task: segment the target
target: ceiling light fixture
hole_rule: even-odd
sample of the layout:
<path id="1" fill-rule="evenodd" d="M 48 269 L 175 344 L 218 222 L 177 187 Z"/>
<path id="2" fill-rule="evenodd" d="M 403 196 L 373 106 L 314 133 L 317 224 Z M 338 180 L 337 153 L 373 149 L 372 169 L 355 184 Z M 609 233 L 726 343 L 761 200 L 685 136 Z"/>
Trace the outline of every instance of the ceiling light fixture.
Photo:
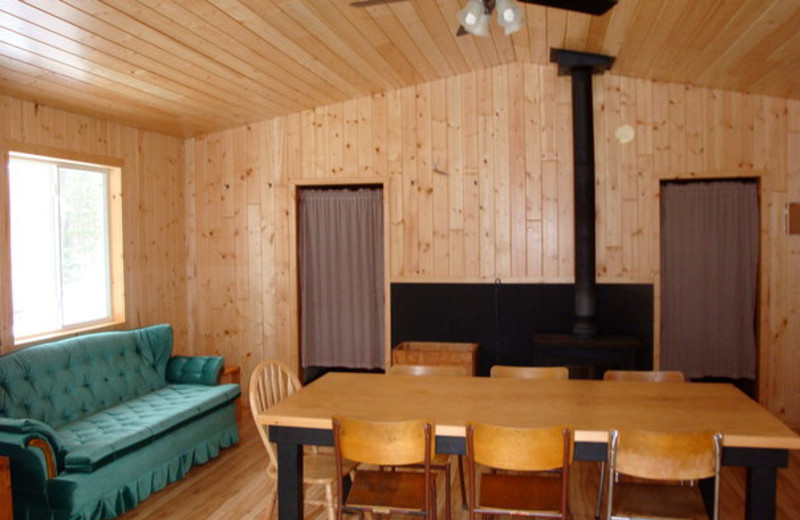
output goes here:
<path id="1" fill-rule="evenodd" d="M 517 4 L 515 0 L 497 0 L 497 18 L 498 24 L 504 28 L 505 35 L 509 35 L 519 30 L 522 26 L 523 18 L 522 11 Z"/>
<path id="2" fill-rule="evenodd" d="M 487 36 L 490 16 L 493 9 L 497 8 L 497 22 L 504 30 L 505 34 L 509 35 L 517 31 L 522 27 L 523 19 L 522 11 L 515 0 L 469 0 L 468 4 L 458 12 L 458 19 L 464 31 L 479 36 Z"/>

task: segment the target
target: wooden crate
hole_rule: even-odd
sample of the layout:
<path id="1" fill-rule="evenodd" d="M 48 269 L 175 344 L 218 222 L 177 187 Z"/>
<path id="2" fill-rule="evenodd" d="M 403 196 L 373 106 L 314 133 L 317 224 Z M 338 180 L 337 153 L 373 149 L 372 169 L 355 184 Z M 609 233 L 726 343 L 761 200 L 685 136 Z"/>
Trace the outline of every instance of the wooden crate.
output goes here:
<path id="1" fill-rule="evenodd" d="M 469 375 L 476 375 L 477 367 L 477 356 L 479 345 L 475 343 L 428 342 L 402 342 L 393 349 L 392 358 L 393 364 L 416 365 L 445 365 L 464 366 Z"/>
<path id="2" fill-rule="evenodd" d="M 241 370 L 240 366 L 234 365 L 225 365 L 219 376 L 219 383 L 232 383 L 241 385 Z M 241 394 L 237 399 L 236 416 L 237 414 L 237 422 L 241 422 L 243 404 L 244 400 Z"/>

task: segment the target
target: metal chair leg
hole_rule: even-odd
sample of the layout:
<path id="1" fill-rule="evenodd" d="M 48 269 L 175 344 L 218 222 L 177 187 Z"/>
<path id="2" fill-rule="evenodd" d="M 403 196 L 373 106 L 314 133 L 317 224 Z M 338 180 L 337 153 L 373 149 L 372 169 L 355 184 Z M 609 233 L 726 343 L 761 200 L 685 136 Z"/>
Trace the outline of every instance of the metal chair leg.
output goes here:
<path id="1" fill-rule="evenodd" d="M 600 477 L 597 495 L 596 502 L 595 514 L 594 519 L 599 520 L 601 515 L 601 507 L 602 499 L 605 477 L 605 461 L 601 461 Z"/>
<path id="2" fill-rule="evenodd" d="M 459 476 L 460 490 L 462 502 L 462 510 L 468 510 L 468 506 L 467 495 L 465 487 L 464 473 L 463 468 L 463 456 L 459 454 L 457 457 L 458 459 L 458 472 Z"/>
<path id="3" fill-rule="evenodd" d="M 452 520 L 451 513 L 451 489 L 450 491 L 451 483 L 451 473 L 449 461 L 445 466 L 445 520 Z"/>

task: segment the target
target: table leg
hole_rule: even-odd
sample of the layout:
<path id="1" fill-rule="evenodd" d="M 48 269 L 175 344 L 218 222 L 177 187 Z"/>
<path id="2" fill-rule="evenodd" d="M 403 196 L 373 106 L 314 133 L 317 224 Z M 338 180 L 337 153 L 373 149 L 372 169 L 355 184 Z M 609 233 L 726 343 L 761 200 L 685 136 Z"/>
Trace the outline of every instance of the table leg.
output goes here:
<path id="1" fill-rule="evenodd" d="M 745 505 L 746 511 L 746 519 L 751 520 L 774 519 L 776 515 L 777 473 L 777 468 L 773 467 L 753 466 L 755 467 L 748 467 L 746 472 L 747 492 Z"/>
<path id="2" fill-rule="evenodd" d="M 774 520 L 776 516 L 777 476 L 777 469 L 788 467 L 789 459 L 789 451 L 784 449 L 771 449 L 739 448 L 725 447 L 723 451 L 723 465 L 740 466 L 746 467 L 745 518 L 749 520 Z"/>
<path id="3" fill-rule="evenodd" d="M 277 444 L 278 450 L 278 511 L 280 520 L 303 520 L 303 445 L 281 442 Z"/>

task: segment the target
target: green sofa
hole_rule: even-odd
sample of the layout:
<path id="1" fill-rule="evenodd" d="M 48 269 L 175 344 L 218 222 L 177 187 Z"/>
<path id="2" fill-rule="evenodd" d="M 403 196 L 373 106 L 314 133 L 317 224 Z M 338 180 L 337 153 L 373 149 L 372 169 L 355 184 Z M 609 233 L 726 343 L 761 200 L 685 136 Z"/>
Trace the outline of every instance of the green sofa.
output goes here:
<path id="1" fill-rule="evenodd" d="M 236 419 L 236 399 L 240 394 L 239 384 L 216 384 L 224 361 L 220 356 L 172 357 L 173 333 L 170 325 L 157 325 L 136 330 L 88 334 L 29 347 L 0 357 L 0 454 L 10 458 L 15 520 L 96 520 L 113 518 L 129 510 L 156 491 L 185 475 L 193 464 L 202 464 L 239 440 Z"/>

